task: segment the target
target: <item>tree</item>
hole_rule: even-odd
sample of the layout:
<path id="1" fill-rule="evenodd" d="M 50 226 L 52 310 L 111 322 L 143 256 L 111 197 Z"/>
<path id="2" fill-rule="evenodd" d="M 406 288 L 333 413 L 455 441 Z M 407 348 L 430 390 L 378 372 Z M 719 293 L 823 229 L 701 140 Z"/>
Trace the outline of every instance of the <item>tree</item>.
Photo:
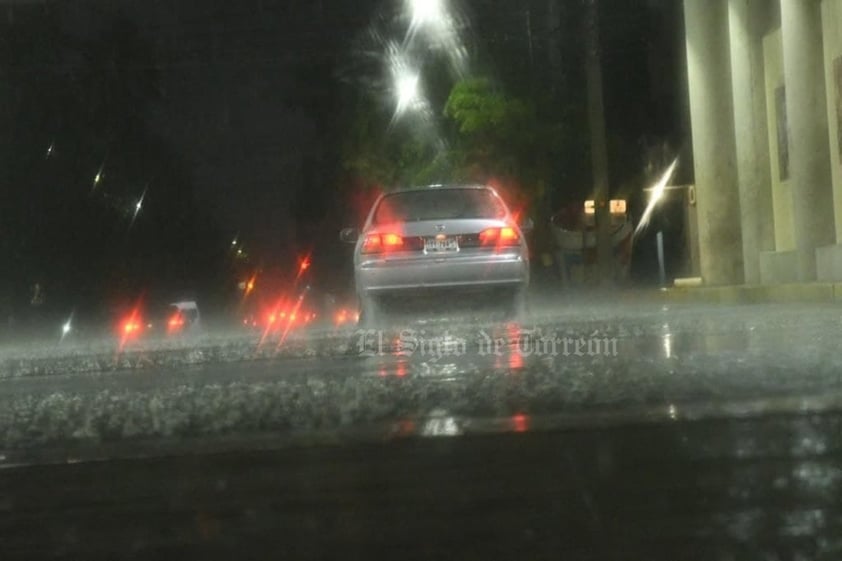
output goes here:
<path id="1" fill-rule="evenodd" d="M 455 127 L 453 138 L 455 149 L 455 170 L 468 179 L 481 179 L 496 176 L 526 178 L 532 153 L 537 150 L 538 126 L 534 105 L 523 100 L 511 97 L 493 86 L 488 79 L 474 78 L 457 83 L 452 90 L 445 106 L 444 113 L 452 122 Z"/>

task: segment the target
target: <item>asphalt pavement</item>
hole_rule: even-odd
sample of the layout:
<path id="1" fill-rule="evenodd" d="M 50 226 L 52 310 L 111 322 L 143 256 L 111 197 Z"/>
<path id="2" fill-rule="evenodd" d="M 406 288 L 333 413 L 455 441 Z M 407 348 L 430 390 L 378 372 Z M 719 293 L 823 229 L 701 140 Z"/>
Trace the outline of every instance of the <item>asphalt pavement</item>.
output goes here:
<path id="1" fill-rule="evenodd" d="M 665 560 L 788 560 L 837 561 L 842 555 L 842 469 L 842 420 L 838 413 L 799 414 L 597 426 L 547 430 L 528 430 L 437 438 L 407 437 L 395 440 L 242 449 L 221 454 L 172 453 L 130 460 L 50 464 L 0 470 L 0 551 L 3 559 L 197 559 L 469 559 Z"/>
<path id="2" fill-rule="evenodd" d="M 458 432 L 467 419 L 524 419 L 537 420 L 559 416 L 615 415 L 648 410 L 676 420 L 702 410 L 747 411 L 773 409 L 800 399 L 835 403 L 842 388 L 842 358 L 837 351 L 842 329 L 842 307 L 803 304 L 716 306 L 692 304 L 667 306 L 654 301 L 614 301 L 598 298 L 534 302 L 531 315 L 516 323 L 480 313 L 434 313 L 391 318 L 381 329 L 359 330 L 354 326 L 299 332 L 286 338 L 217 334 L 173 348 L 121 349 L 94 348 L 115 360 L 104 367 L 80 351 L 38 359 L 55 367 L 21 371 L 0 381 L 0 444 L 8 463 L 24 457 L 28 451 L 87 445 L 95 447 L 144 440 L 170 440 L 183 447 L 217 437 L 352 430 L 356 427 L 410 422 L 419 432 L 428 419 L 452 419 L 427 432 Z M 159 353 L 172 358 L 168 362 L 154 359 Z M 86 366 L 62 371 L 69 363 Z M 15 361 L 6 349 L 6 364 Z"/>
<path id="3" fill-rule="evenodd" d="M 534 300 L 530 315 L 515 323 L 473 307 L 397 314 L 374 330 L 347 326 L 298 332 L 286 336 L 219 332 L 167 344 L 151 341 L 121 347 L 111 340 L 84 340 L 47 348 L 6 346 L 0 356 L 0 556 L 4 559 L 264 558 L 497 559 L 840 559 L 842 520 L 839 507 L 842 392 L 842 308 L 828 304 L 666 305 L 654 299 L 596 297 Z"/>

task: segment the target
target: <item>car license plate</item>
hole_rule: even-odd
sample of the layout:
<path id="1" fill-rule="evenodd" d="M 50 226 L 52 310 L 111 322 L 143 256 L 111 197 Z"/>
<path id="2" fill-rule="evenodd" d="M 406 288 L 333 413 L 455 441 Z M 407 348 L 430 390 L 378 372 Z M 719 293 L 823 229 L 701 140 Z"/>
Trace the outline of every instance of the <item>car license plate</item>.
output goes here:
<path id="1" fill-rule="evenodd" d="M 425 241 L 425 252 L 445 252 L 458 251 L 459 249 L 457 239 L 452 237 L 445 238 L 427 238 Z"/>

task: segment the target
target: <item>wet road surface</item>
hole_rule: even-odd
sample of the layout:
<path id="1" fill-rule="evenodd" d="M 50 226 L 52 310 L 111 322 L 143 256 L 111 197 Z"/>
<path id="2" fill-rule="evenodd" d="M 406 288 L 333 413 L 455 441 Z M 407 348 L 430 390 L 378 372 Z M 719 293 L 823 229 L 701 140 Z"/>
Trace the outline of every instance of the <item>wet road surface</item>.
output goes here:
<path id="1" fill-rule="evenodd" d="M 243 559 L 247 558 L 346 559 L 552 559 L 729 560 L 784 559 L 836 560 L 842 557 L 842 418 L 837 414 L 801 414 L 742 419 L 689 421 L 441 438 L 414 438 L 213 454 L 164 456 L 157 458 L 12 468 L 0 471 L 0 548 L 4 559 Z"/>
<path id="2" fill-rule="evenodd" d="M 100 444 L 130 438 L 189 438 L 271 431 L 336 429 L 403 419 L 424 419 L 437 410 L 456 418 L 500 418 L 659 408 L 677 419 L 691 406 L 808 396 L 838 397 L 842 386 L 842 355 L 836 351 L 842 334 L 842 314 L 837 307 L 781 305 L 720 307 L 592 304 L 540 309 L 522 323 L 454 318 L 442 321 L 396 318 L 379 330 L 358 330 L 354 328 L 296 335 L 284 341 L 241 339 L 225 361 L 207 361 L 168 368 L 146 367 L 141 359 L 134 368 L 97 372 L 21 376 L 0 380 L 0 450 L 84 441 Z M 254 354 L 260 346 L 269 352 Z"/>
<path id="3" fill-rule="evenodd" d="M 842 309 L 830 306 L 774 305 L 704 307 L 592 303 L 540 308 L 518 325 L 494 320 L 396 318 L 382 329 L 326 331 L 262 343 L 274 352 L 255 352 L 258 340 L 239 338 L 222 361 L 207 360 L 161 369 L 140 361 L 130 368 L 0 378 L 0 546 L 3 558 L 221 558 L 242 557 L 499 559 L 842 559 L 840 504 L 842 477 L 842 356 Z"/>

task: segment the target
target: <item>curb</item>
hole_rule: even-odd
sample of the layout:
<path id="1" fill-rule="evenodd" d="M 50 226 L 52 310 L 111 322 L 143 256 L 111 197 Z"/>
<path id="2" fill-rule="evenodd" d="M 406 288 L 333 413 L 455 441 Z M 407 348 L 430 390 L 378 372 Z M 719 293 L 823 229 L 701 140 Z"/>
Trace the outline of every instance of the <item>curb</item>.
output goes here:
<path id="1" fill-rule="evenodd" d="M 842 283 L 818 283 L 800 283 L 773 285 L 748 285 L 709 287 L 673 287 L 661 290 L 660 295 L 665 301 L 673 303 L 753 304 L 774 303 L 842 303 Z"/>

